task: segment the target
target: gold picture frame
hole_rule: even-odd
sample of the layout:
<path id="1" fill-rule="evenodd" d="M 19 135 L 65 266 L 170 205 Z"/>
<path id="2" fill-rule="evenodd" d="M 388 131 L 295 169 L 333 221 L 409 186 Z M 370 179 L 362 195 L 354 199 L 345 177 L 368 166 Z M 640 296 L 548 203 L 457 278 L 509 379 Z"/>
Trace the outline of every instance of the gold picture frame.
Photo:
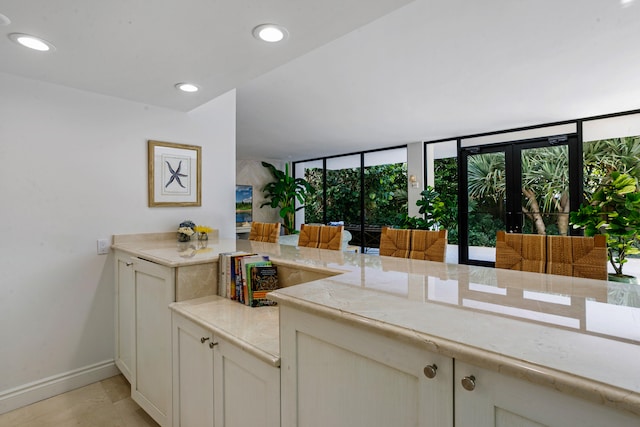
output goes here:
<path id="1" fill-rule="evenodd" d="M 148 140 L 148 207 L 172 207 L 201 206 L 201 147 L 197 146 L 158 141 Z"/>

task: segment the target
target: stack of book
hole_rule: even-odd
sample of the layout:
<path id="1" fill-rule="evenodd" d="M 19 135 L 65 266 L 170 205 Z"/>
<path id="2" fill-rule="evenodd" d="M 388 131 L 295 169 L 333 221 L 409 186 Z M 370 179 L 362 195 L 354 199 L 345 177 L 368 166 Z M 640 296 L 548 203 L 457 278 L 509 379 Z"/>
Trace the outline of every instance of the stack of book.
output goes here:
<path id="1" fill-rule="evenodd" d="M 219 257 L 219 274 L 218 281 L 219 285 L 218 294 L 252 307 L 256 307 L 277 304 L 266 298 L 267 293 L 279 287 L 277 272 L 277 266 L 273 265 L 268 256 L 244 252 L 234 252 L 221 253 Z"/>

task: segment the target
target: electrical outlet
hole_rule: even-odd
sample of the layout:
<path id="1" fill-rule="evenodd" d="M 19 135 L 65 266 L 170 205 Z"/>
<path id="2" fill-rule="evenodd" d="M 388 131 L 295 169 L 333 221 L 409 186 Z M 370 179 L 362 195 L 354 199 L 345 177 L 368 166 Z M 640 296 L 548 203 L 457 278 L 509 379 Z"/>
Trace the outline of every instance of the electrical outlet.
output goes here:
<path id="1" fill-rule="evenodd" d="M 97 242 L 97 252 L 99 255 L 102 254 L 108 254 L 110 250 L 110 243 L 109 239 L 98 239 Z"/>

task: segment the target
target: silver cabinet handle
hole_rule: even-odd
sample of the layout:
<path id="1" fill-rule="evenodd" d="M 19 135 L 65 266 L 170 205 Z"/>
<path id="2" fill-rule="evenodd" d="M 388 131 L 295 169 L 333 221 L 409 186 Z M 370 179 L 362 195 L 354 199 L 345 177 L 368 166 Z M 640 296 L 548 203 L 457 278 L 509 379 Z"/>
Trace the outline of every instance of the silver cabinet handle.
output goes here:
<path id="1" fill-rule="evenodd" d="M 218 345 L 218 342 L 211 342 L 210 341 L 209 346 L 211 349 L 215 346 Z"/>
<path id="2" fill-rule="evenodd" d="M 476 385 L 475 378 L 472 374 L 471 376 L 465 376 L 461 381 L 461 383 L 464 389 L 468 391 L 472 391 L 474 390 Z"/>
<path id="3" fill-rule="evenodd" d="M 210 339 L 210 337 L 201 337 L 201 343 L 205 343 L 206 341 Z"/>
<path id="4" fill-rule="evenodd" d="M 432 379 L 436 377 L 437 371 L 437 365 L 433 364 L 425 366 L 423 371 L 425 376 L 430 379 Z"/>
<path id="5" fill-rule="evenodd" d="M 127 263 L 126 261 L 126 266 L 128 267 L 133 265 L 134 263 L 132 261 L 128 261 Z"/>

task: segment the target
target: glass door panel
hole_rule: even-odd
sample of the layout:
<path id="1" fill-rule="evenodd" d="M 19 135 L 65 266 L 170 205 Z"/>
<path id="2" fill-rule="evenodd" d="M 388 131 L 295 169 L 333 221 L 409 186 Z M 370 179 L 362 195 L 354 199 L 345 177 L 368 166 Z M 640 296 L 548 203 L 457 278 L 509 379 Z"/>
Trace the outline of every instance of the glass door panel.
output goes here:
<path id="1" fill-rule="evenodd" d="M 407 204 L 407 147 L 364 153 L 364 216 L 365 222 L 362 246 L 365 253 L 377 253 L 379 246 L 382 227 L 395 224 L 399 215 L 406 215 L 408 211 Z"/>
<path id="2" fill-rule="evenodd" d="M 469 260 L 495 262 L 495 247 L 496 231 L 506 229 L 506 177 L 505 172 L 506 164 L 504 151 L 472 154 L 467 157 L 467 195 L 468 205 L 467 212 L 468 224 L 466 240 Z"/>
<path id="3" fill-rule="evenodd" d="M 326 160 L 326 209 L 325 216 L 327 224 L 343 224 L 345 229 L 351 233 L 352 237 L 351 244 L 360 245 L 362 241 L 361 230 L 361 155 L 352 155 L 330 158 Z"/>
<path id="4" fill-rule="evenodd" d="M 467 148 L 462 153 L 463 175 L 462 184 L 467 186 L 467 191 L 461 194 L 467 199 L 461 203 L 463 216 L 461 223 L 465 228 L 460 231 L 461 240 L 460 259 L 462 263 L 490 265 L 495 262 L 495 241 L 497 231 L 504 230 L 510 233 L 519 233 L 553 235 L 570 235 L 569 213 L 576 201 L 577 188 L 571 187 L 572 165 L 571 156 L 577 156 L 577 138 L 572 135 L 516 142 L 494 146 L 486 146 Z"/>
<path id="5" fill-rule="evenodd" d="M 522 218 L 521 222 L 522 226 L 521 232 L 526 234 L 569 235 L 569 218 L 570 204 L 569 181 L 569 160 L 568 145 L 558 146 L 520 149 L 521 164 L 520 168 L 521 188 L 521 208 L 519 214 Z"/>
<path id="6" fill-rule="evenodd" d="M 295 164 L 295 176 L 304 178 L 316 190 L 312 193 L 307 193 L 306 199 L 303 208 L 296 211 L 296 226 L 299 231 L 301 223 L 324 223 L 324 165 L 322 160 L 311 161 L 301 162 Z M 296 207 L 298 208 L 300 205 L 296 199 Z"/>

